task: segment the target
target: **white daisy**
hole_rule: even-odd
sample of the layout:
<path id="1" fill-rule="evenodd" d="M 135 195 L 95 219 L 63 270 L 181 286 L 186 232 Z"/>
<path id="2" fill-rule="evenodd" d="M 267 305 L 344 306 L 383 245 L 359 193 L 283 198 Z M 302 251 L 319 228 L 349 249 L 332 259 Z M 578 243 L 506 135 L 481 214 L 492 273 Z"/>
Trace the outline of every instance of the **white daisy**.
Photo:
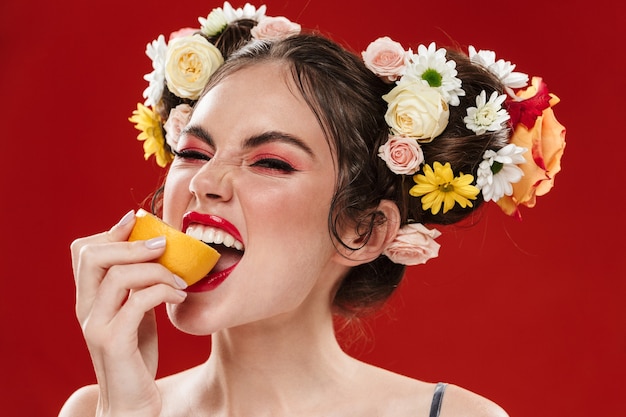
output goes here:
<path id="1" fill-rule="evenodd" d="M 481 162 L 477 171 L 477 179 L 476 186 L 481 190 L 485 202 L 492 201 L 496 202 L 505 195 L 510 196 L 513 192 L 512 184 L 517 182 L 523 177 L 523 172 L 517 165 L 525 162 L 524 154 L 528 149 L 520 147 L 513 144 L 509 144 L 497 151 L 486 150 L 483 156 L 483 161 Z"/>
<path id="2" fill-rule="evenodd" d="M 144 75 L 144 79 L 149 82 L 149 86 L 144 90 L 143 95 L 145 99 L 145 106 L 154 106 L 160 101 L 163 93 L 165 82 L 165 59 L 167 52 L 167 46 L 165 40 L 164 35 L 160 35 L 157 39 L 148 44 L 146 48 L 146 54 L 152 61 L 153 70 L 151 73 Z"/>
<path id="3" fill-rule="evenodd" d="M 481 65 L 498 77 L 510 93 L 512 93 L 511 89 L 527 87 L 529 78 L 527 74 L 513 71 L 516 66 L 509 61 L 505 61 L 502 59 L 496 60 L 495 52 L 487 50 L 481 50 L 477 51 L 473 46 L 469 46 L 469 55 L 471 62 Z"/>
<path id="4" fill-rule="evenodd" d="M 200 31 L 207 37 L 211 37 L 219 35 L 225 28 L 228 24 L 225 13 L 223 9 L 218 7 L 212 10 L 206 18 L 201 17 L 197 18 L 201 26 Z"/>
<path id="5" fill-rule="evenodd" d="M 418 52 L 411 57 L 411 61 L 402 80 L 421 80 L 428 83 L 432 87 L 438 89 L 440 93 L 449 105 L 456 106 L 460 104 L 459 96 L 464 96 L 465 92 L 461 87 L 461 80 L 457 77 L 456 62 L 452 60 L 446 60 L 446 50 L 443 48 L 437 49 L 436 45 L 433 41 L 428 48 L 421 44 L 418 48 Z"/>
<path id="6" fill-rule="evenodd" d="M 225 16 L 228 23 L 231 23 L 237 20 L 242 19 L 249 19 L 254 20 L 258 22 L 265 16 L 266 6 L 264 5 L 260 6 L 257 10 L 252 4 L 246 3 L 244 7 L 240 8 L 234 9 L 228 1 L 224 2 L 223 11 Z"/>
<path id="7" fill-rule="evenodd" d="M 510 119 L 510 116 L 506 110 L 501 107 L 506 98 L 506 94 L 499 95 L 494 91 L 487 102 L 486 97 L 486 93 L 483 89 L 480 94 L 476 97 L 476 107 L 467 107 L 467 116 L 463 117 L 467 128 L 473 131 L 478 135 L 484 134 L 487 131 L 497 131 L 501 129 L 504 122 Z"/>

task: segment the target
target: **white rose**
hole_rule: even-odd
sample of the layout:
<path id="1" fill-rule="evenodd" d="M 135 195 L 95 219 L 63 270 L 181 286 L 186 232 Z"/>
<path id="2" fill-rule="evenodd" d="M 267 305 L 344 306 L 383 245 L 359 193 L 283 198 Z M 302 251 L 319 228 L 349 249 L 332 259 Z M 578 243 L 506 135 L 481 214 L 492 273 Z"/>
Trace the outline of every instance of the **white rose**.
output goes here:
<path id="1" fill-rule="evenodd" d="M 219 50 L 201 35 L 194 35 L 174 39 L 169 42 L 165 65 L 165 77 L 168 89 L 177 96 L 194 100 L 198 99 L 210 77 L 224 62 L 223 58 Z"/>
<path id="2" fill-rule="evenodd" d="M 447 104 L 439 92 L 422 81 L 412 81 L 406 82 L 400 81 L 383 99 L 389 103 L 385 118 L 393 133 L 400 136 L 407 136 L 415 138 L 420 142 L 429 142 L 442 133 L 448 123 L 449 109 Z"/>

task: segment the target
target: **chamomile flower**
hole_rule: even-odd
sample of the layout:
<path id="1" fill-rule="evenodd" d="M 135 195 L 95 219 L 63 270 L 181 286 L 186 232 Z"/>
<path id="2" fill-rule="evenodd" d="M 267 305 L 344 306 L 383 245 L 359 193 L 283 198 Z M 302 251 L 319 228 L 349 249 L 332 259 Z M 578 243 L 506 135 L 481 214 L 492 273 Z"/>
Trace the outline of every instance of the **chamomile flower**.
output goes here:
<path id="1" fill-rule="evenodd" d="M 484 134 L 487 131 L 497 131 L 501 129 L 503 123 L 510 119 L 510 117 L 506 109 L 502 109 L 502 105 L 507 97 L 505 94 L 499 95 L 495 90 L 491 95 L 488 102 L 486 99 L 486 93 L 483 89 L 480 94 L 476 97 L 476 107 L 467 107 L 467 116 L 463 117 L 467 128 L 473 131 L 478 135 Z"/>
<path id="2" fill-rule="evenodd" d="M 477 186 L 481 191 L 486 202 L 491 201 L 496 202 L 505 195 L 510 196 L 513 192 L 512 184 L 519 182 L 523 176 L 523 172 L 517 165 L 525 162 L 524 154 L 528 149 L 509 144 L 497 151 L 486 150 L 483 156 L 483 161 L 481 162 L 477 171 Z"/>
<path id="3" fill-rule="evenodd" d="M 201 17 L 197 18 L 201 26 L 200 29 L 201 33 L 207 37 L 213 37 L 218 35 L 224 31 L 228 24 L 228 21 L 225 14 L 223 9 L 218 7 L 212 10 L 206 18 Z"/>
<path id="4" fill-rule="evenodd" d="M 455 61 L 446 59 L 446 50 L 443 48 L 437 49 L 436 45 L 433 41 L 428 47 L 420 45 L 416 54 L 411 57 L 411 61 L 401 81 L 413 81 L 416 79 L 422 80 L 432 87 L 437 89 L 449 105 L 456 106 L 460 103 L 459 96 L 464 96 L 465 92 L 461 87 L 462 84 L 460 79 L 456 77 L 457 73 Z"/>
<path id="5" fill-rule="evenodd" d="M 157 39 L 148 44 L 146 48 L 146 55 L 151 59 L 153 70 L 151 73 L 144 75 L 144 79 L 149 82 L 149 86 L 144 90 L 143 95 L 145 99 L 144 105 L 149 106 L 154 106 L 159 102 L 163 94 L 165 82 L 165 63 L 167 51 L 167 47 L 164 35 L 160 35 Z"/>
<path id="6" fill-rule="evenodd" d="M 409 190 L 409 194 L 416 197 L 421 197 L 422 207 L 423 210 L 431 210 L 432 214 L 436 215 L 441 209 L 442 203 L 444 214 L 454 207 L 457 202 L 463 208 L 468 206 L 473 207 L 471 200 L 475 200 L 480 190 L 471 184 L 474 179 L 473 175 L 460 173 L 461 174 L 455 178 L 449 162 L 444 165 L 438 162 L 434 162 L 432 169 L 427 163 L 423 169 L 423 174 L 417 174 L 412 179 L 417 183 Z"/>
<path id="7" fill-rule="evenodd" d="M 217 36 L 224 31 L 228 24 L 241 19 L 250 19 L 258 22 L 265 17 L 266 6 L 263 5 L 257 9 L 252 5 L 247 2 L 244 7 L 235 9 L 228 1 L 224 2 L 223 8 L 218 7 L 213 9 L 206 18 L 200 17 L 198 20 L 201 26 L 200 32 L 207 37 Z"/>
<path id="8" fill-rule="evenodd" d="M 160 117 L 150 108 L 138 103 L 137 108 L 128 120 L 135 124 L 135 128 L 141 132 L 137 137 L 138 140 L 143 141 L 144 157 L 147 160 L 151 155 L 155 155 L 157 163 L 160 167 L 165 167 L 173 158 L 171 154 L 165 147 L 165 141 L 162 130 Z"/>
<path id="9" fill-rule="evenodd" d="M 504 85 L 509 93 L 514 97 L 512 89 L 527 87 L 529 78 L 527 74 L 513 71 L 516 66 L 509 61 L 505 61 L 502 59 L 496 60 L 495 52 L 488 50 L 481 50 L 477 51 L 473 46 L 469 46 L 468 51 L 471 62 L 478 64 L 486 68 L 492 73 L 497 76 Z"/>
<path id="10" fill-rule="evenodd" d="M 249 19 L 254 20 L 258 22 L 265 16 L 266 6 L 264 5 L 260 6 L 257 10 L 252 4 L 246 3 L 244 7 L 240 8 L 234 9 L 228 1 L 224 2 L 223 11 L 225 16 L 228 23 L 231 23 L 237 20 L 244 19 Z"/>

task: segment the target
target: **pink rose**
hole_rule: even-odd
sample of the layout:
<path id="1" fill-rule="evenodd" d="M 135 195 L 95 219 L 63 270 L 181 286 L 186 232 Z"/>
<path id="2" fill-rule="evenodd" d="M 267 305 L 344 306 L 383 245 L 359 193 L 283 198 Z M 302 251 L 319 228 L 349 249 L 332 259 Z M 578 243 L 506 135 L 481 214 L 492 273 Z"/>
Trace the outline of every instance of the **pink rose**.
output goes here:
<path id="1" fill-rule="evenodd" d="M 171 110 L 168 118 L 164 126 L 166 133 L 165 138 L 167 143 L 171 149 L 176 149 L 180 133 L 187 123 L 192 109 L 188 104 L 180 104 Z"/>
<path id="2" fill-rule="evenodd" d="M 389 82 L 393 82 L 397 80 L 404 74 L 408 57 L 408 52 L 404 50 L 401 44 L 388 37 L 381 37 L 369 44 L 366 50 L 362 53 L 362 57 L 367 68 L 383 79 Z"/>
<path id="3" fill-rule="evenodd" d="M 299 34 L 301 30 L 301 25 L 292 22 L 285 17 L 280 16 L 276 17 L 272 17 L 266 16 L 256 26 L 252 28 L 250 32 L 253 37 L 258 40 L 278 40 L 292 35 Z"/>
<path id="4" fill-rule="evenodd" d="M 519 165 L 524 174 L 521 180 L 513 185 L 513 196 L 505 196 L 496 202 L 506 214 L 521 218 L 518 207 L 522 205 L 531 208 L 536 205 L 536 197 L 547 194 L 553 188 L 555 175 L 561 170 L 561 159 L 566 145 L 565 138 L 566 129 L 555 117 L 552 107 L 558 103 L 559 99 L 554 94 L 549 94 L 548 107 L 539 112 L 539 116 L 534 119 L 531 127 L 527 127 L 523 122 L 517 124 L 509 142 L 530 150 L 524 154 L 526 162 Z M 548 95 L 546 86 L 539 77 L 533 77 L 531 86 L 517 95 L 526 100 L 534 98 L 543 91 Z"/>
<path id="5" fill-rule="evenodd" d="M 200 30 L 189 27 L 185 27 L 187 28 L 182 28 L 176 31 L 175 31 L 170 34 L 168 42 L 172 40 L 173 39 L 192 35 L 199 31 Z"/>
<path id="6" fill-rule="evenodd" d="M 385 161 L 390 170 L 396 174 L 403 175 L 411 175 L 418 171 L 420 166 L 424 160 L 423 152 L 420 146 L 415 139 L 404 136 L 390 136 L 385 144 L 379 147 L 379 151 L 378 156 Z"/>
<path id="7" fill-rule="evenodd" d="M 434 240 L 442 234 L 436 229 L 430 230 L 420 223 L 412 223 L 404 226 L 400 229 L 394 241 L 390 243 L 383 253 L 386 256 L 394 263 L 406 265 L 414 265 L 426 263 L 430 259 L 438 256 L 440 245 Z"/>

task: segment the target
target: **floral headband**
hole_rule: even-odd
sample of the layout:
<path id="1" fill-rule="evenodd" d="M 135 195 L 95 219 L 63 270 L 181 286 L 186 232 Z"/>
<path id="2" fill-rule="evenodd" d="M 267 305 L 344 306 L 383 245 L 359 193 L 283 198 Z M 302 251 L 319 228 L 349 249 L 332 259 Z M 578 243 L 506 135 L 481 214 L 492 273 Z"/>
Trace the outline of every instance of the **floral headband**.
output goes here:
<path id="1" fill-rule="evenodd" d="M 468 108 L 464 121 L 467 129 L 478 135 L 510 127 L 514 130 L 508 144 L 500 149 L 487 149 L 478 168 L 476 181 L 473 175 L 460 173 L 456 177 L 449 162 L 437 161 L 431 166 L 425 163 L 421 144 L 436 140 L 448 124 L 449 106 L 458 106 L 465 93 L 457 74 L 455 61 L 446 59 L 447 51 L 431 43 L 428 47 L 420 45 L 416 54 L 386 36 L 371 43 L 362 54 L 365 65 L 383 80 L 396 86 L 382 98 L 389 104 L 385 117 L 389 127 L 389 140 L 376 151 L 394 174 L 412 176 L 415 184 L 409 191 L 410 195 L 421 198 L 422 208 L 436 214 L 440 211 L 445 213 L 457 204 L 464 208 L 470 207 L 481 191 L 484 201 L 495 201 L 505 213 L 520 218 L 518 206 L 534 207 L 536 197 L 547 193 L 553 185 L 554 177 L 560 170 L 560 161 L 564 148 L 565 129 L 554 117 L 552 108 L 560 99 L 549 93 L 541 78 L 535 76 L 528 88 L 528 75 L 513 71 L 516 66 L 505 60 L 496 60 L 493 51 L 477 51 L 470 45 L 469 54 L 471 62 L 486 68 L 499 78 L 505 87 L 507 94 L 481 92 L 476 99 L 476 106 Z M 144 103 L 139 103 L 129 119 L 140 132 L 137 139 L 143 142 L 145 160 L 154 155 L 159 166 L 164 167 L 171 162 L 178 137 L 209 78 L 224 63 L 224 56 L 209 40 L 218 36 L 232 23 L 243 18 L 257 22 L 250 32 L 253 39 L 280 39 L 300 32 L 301 26 L 283 17 L 265 16 L 266 5 L 256 8 L 249 4 L 235 10 L 227 0 L 223 6 L 213 9 L 206 18 L 199 17 L 200 29 L 184 28 L 171 34 L 167 43 L 163 34 L 147 45 L 146 54 L 152 61 L 153 71 L 143 77 L 149 84 L 143 93 Z M 412 222 L 401 227 L 395 239 L 382 253 L 394 262 L 405 265 L 416 265 L 438 256 L 440 245 L 434 240 L 442 234 L 419 223 Z"/>
<path id="2" fill-rule="evenodd" d="M 159 167 L 166 167 L 173 159 L 172 149 L 175 149 L 180 131 L 186 123 L 191 112 L 192 106 L 199 97 L 212 74 L 225 62 L 220 50 L 213 45 L 209 39 L 219 36 L 231 23 L 242 19 L 255 20 L 256 24 L 250 31 L 253 39 L 262 40 L 272 40 L 299 33 L 301 29 L 300 25 L 290 22 L 286 17 L 271 17 L 265 15 L 266 5 L 256 8 L 248 3 L 242 8 L 233 8 L 227 0 L 223 6 L 213 9 L 206 18 L 199 17 L 200 28 L 183 28 L 171 34 L 167 43 L 163 34 L 147 45 L 146 54 L 152 61 L 153 71 L 143 77 L 149 84 L 143 93 L 144 103 L 138 103 L 137 108 L 129 119 L 140 132 L 136 139 L 143 141 L 144 155 L 146 160 L 153 154 Z M 166 104 L 166 100 L 177 104 L 173 106 Z"/>
<path id="3" fill-rule="evenodd" d="M 552 109 L 560 100 L 548 91 L 546 84 L 538 77 L 534 77 L 528 87 L 528 75 L 514 71 L 515 65 L 501 59 L 496 61 L 495 52 L 469 47 L 469 58 L 472 63 L 484 67 L 497 77 L 504 86 L 507 94 L 481 92 L 476 98 L 476 106 L 468 107 L 463 120 L 467 129 L 477 135 L 511 128 L 512 132 L 507 145 L 499 149 L 486 149 L 477 171 L 477 177 L 459 172 L 456 177 L 449 162 L 436 160 L 432 165 L 424 164 L 424 155 L 420 144 L 435 141 L 448 125 L 449 106 L 459 106 L 459 97 L 465 95 L 461 80 L 457 78 L 456 63 L 446 58 L 447 51 L 432 43 L 427 47 L 420 44 L 416 55 L 388 37 L 383 37 L 372 42 L 362 54 L 366 66 L 383 80 L 396 85 L 382 98 L 389 104 L 385 116 L 390 131 L 388 140 L 377 152 L 391 171 L 399 175 L 411 175 L 415 184 L 409 191 L 410 196 L 421 198 L 422 209 L 436 214 L 441 211 L 445 213 L 458 204 L 462 207 L 470 207 L 480 192 L 486 202 L 495 201 L 505 213 L 521 219 L 518 206 L 534 207 L 536 196 L 545 195 L 553 186 L 554 177 L 560 170 L 560 161 L 565 145 L 565 129 L 555 118 Z M 392 261 L 407 265 L 422 263 L 438 255 L 439 245 L 433 240 L 441 234 L 436 230 L 428 230 L 420 224 L 410 223 L 401 228 L 397 238 L 384 252 Z"/>

